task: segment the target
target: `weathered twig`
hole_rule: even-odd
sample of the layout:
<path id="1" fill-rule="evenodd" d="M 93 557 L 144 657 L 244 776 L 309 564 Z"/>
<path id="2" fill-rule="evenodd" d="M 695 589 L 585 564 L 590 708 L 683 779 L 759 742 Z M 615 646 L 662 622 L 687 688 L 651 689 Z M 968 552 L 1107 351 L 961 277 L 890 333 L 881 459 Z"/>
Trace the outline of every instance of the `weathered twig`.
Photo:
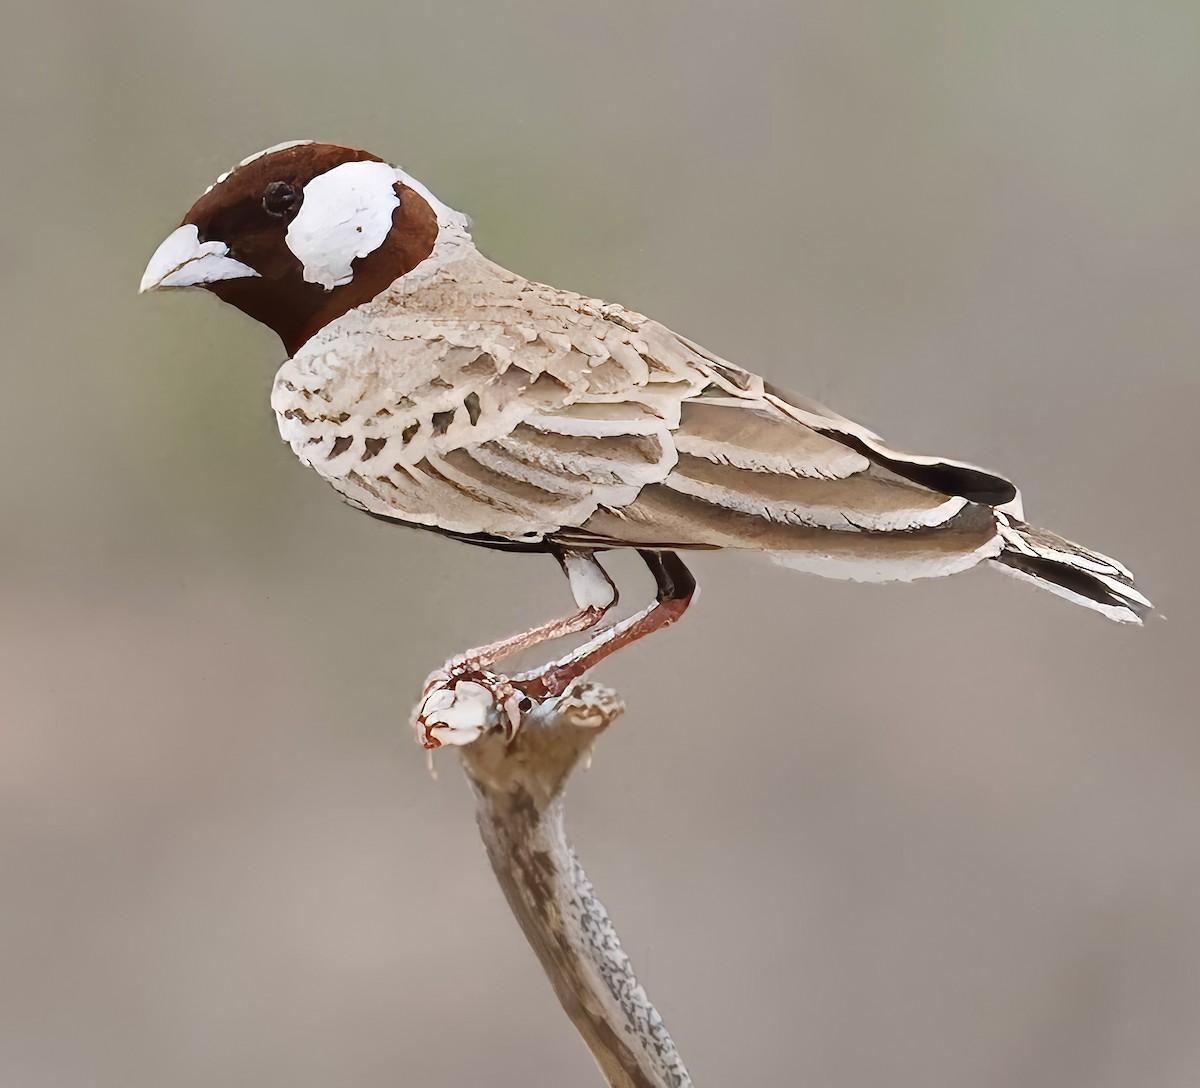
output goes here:
<path id="1" fill-rule="evenodd" d="M 609 1085 L 622 1088 L 689 1088 L 692 1083 L 667 1030 L 637 979 L 607 912 L 598 898 L 565 834 L 563 789 L 574 767 L 592 748 L 598 736 L 625 709 L 614 691 L 591 684 L 577 686 L 558 699 L 505 703 L 481 685 L 464 682 L 433 687 L 419 708 L 423 741 L 432 733 L 442 741 L 461 746 L 463 766 L 477 797 L 477 819 L 489 859 L 510 907 L 543 966 L 562 1005 L 592 1053 Z"/>

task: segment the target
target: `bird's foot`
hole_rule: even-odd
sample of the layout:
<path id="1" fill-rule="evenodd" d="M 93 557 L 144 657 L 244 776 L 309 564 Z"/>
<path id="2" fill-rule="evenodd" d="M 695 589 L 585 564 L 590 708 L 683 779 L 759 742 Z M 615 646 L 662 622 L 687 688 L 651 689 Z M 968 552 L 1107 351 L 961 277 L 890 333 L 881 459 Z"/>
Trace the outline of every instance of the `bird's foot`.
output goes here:
<path id="1" fill-rule="evenodd" d="M 499 729 L 510 740 L 520 726 L 523 694 L 507 676 L 476 668 L 467 668 L 464 662 L 453 661 L 428 676 L 411 722 L 418 740 L 427 750 L 446 745 L 467 745 L 486 732 Z"/>
<path id="2" fill-rule="evenodd" d="M 445 666 L 429 676 L 411 721 L 419 743 L 431 750 L 445 745 L 465 747 L 486 735 L 500 736 L 506 748 L 523 729 L 569 724 L 579 729 L 601 731 L 623 712 L 625 706 L 613 690 L 592 683 L 574 682 L 553 694 L 533 690 L 534 686 L 524 679 L 479 671 L 470 673 Z"/>

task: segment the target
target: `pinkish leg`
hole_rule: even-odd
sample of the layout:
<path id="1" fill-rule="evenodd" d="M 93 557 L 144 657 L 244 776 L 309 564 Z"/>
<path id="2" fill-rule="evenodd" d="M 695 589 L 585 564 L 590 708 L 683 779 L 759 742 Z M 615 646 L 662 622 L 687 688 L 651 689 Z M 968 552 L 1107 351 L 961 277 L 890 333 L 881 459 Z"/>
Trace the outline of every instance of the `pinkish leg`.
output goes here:
<path id="1" fill-rule="evenodd" d="M 537 669 L 511 677 L 510 682 L 513 687 L 531 697 L 539 699 L 561 695 L 578 679 L 602 660 L 618 650 L 677 621 L 687 609 L 696 593 L 697 587 L 694 578 L 677 555 L 671 552 L 640 552 L 658 582 L 658 597 L 656 602 L 609 629 L 595 636 L 570 654 Z"/>
<path id="2" fill-rule="evenodd" d="M 552 638 L 592 627 L 616 601 L 616 589 L 591 554 L 567 553 L 560 559 L 567 573 L 580 611 L 576 614 L 459 656 L 429 678 L 412 722 L 424 747 L 468 743 L 480 734 L 493 710 L 499 711 L 510 739 L 516 732 L 529 699 L 541 700 L 562 695 L 588 670 L 615 651 L 680 619 L 696 593 L 696 581 L 675 553 L 639 552 L 659 584 L 656 602 L 593 638 L 571 653 L 534 670 L 511 677 L 489 671 L 488 664 Z"/>
<path id="3" fill-rule="evenodd" d="M 556 556 L 568 578 L 579 611 L 569 616 L 545 623 L 515 635 L 466 651 L 447 661 L 442 671 L 451 675 L 462 675 L 489 669 L 503 660 L 532 648 L 544 642 L 590 629 L 617 603 L 618 594 L 615 586 L 592 553 L 565 550 Z"/>
<path id="4" fill-rule="evenodd" d="M 510 657 L 523 652 L 545 642 L 586 630 L 595 625 L 607 610 L 595 608 L 586 608 L 572 615 L 542 624 L 523 632 L 465 651 L 446 662 L 444 668 L 448 673 L 473 672 L 486 669 Z"/>

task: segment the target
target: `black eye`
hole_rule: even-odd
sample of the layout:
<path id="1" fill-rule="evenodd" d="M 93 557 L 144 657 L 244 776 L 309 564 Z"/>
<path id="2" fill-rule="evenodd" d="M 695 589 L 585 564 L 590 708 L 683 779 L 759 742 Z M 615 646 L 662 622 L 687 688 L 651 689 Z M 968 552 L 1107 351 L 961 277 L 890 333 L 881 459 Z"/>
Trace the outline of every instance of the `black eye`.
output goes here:
<path id="1" fill-rule="evenodd" d="M 262 201 L 264 209 L 270 216 L 282 218 L 290 212 L 295 210 L 298 205 L 300 195 L 298 190 L 288 182 L 277 181 L 271 183 L 266 187 Z"/>

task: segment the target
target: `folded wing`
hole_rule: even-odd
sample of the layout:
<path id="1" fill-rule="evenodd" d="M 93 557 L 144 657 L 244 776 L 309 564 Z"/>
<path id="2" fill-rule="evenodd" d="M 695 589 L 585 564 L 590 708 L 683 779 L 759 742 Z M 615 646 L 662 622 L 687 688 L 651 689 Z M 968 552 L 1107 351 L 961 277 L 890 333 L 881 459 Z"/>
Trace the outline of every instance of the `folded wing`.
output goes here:
<path id="1" fill-rule="evenodd" d="M 479 542 L 526 547 L 560 544 L 580 548 L 731 548 L 763 552 L 790 567 L 831 577 L 870 581 L 908 580 L 954 573 L 986 559 L 999 559 L 1008 570 L 1118 619 L 1136 619 L 1145 602 L 1122 567 L 1103 556 L 1024 525 L 1019 492 L 1009 480 L 966 463 L 894 450 L 872 431 L 810 399 L 782 391 L 636 313 L 547 290 L 522 290 L 517 304 L 508 298 L 499 319 L 449 328 L 404 315 L 339 338 L 339 356 L 297 356 L 277 377 L 274 402 L 285 439 L 354 504 L 382 517 L 423 525 Z"/>

